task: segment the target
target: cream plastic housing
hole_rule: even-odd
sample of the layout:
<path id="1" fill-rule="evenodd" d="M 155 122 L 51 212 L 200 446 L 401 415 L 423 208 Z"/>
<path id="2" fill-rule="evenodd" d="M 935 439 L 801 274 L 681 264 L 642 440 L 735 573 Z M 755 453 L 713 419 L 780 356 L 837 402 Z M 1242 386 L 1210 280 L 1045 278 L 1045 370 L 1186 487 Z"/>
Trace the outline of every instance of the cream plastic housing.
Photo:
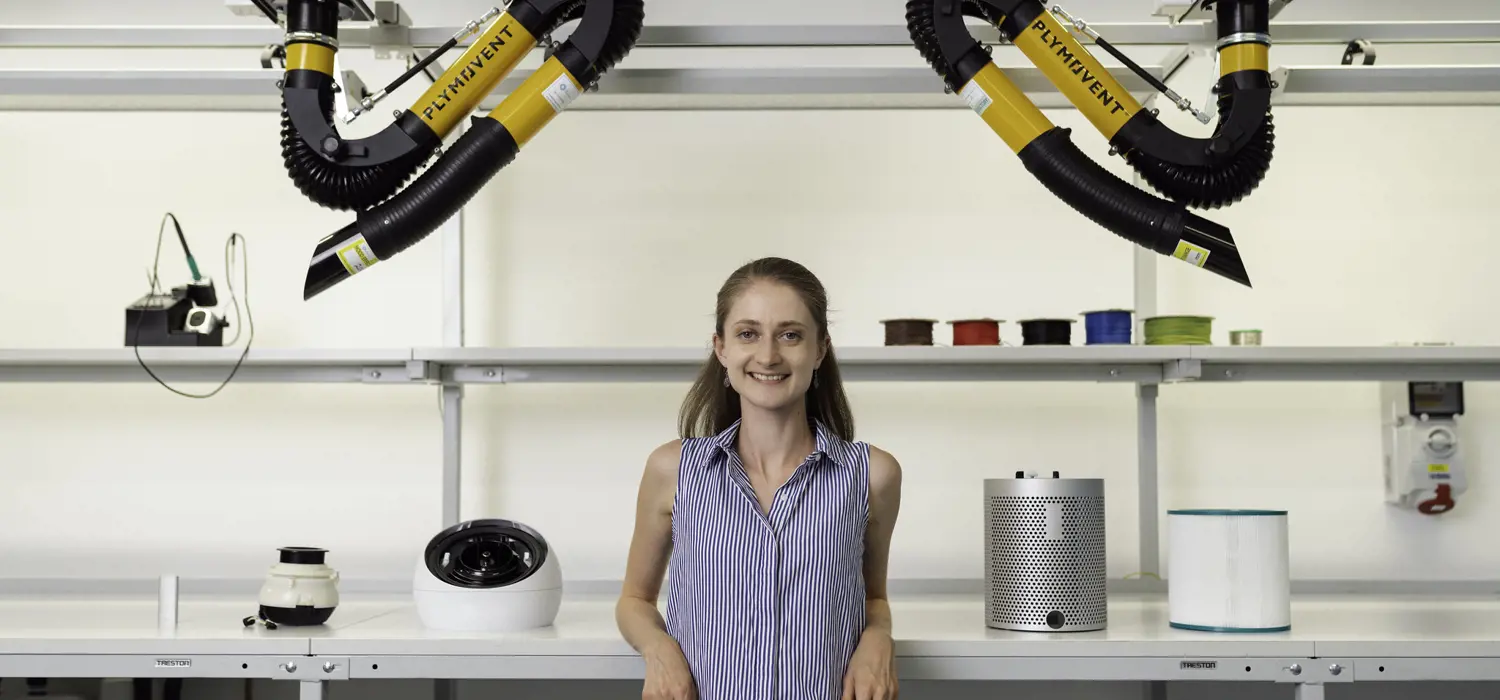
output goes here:
<path id="1" fill-rule="evenodd" d="M 324 624 L 330 617 L 339 603 L 339 573 L 325 563 L 326 550 L 314 547 L 281 547 L 278 562 L 271 566 L 258 595 L 259 613 L 262 618 L 278 625 L 301 626 Z"/>
<path id="2" fill-rule="evenodd" d="M 413 588 L 413 595 L 419 616 L 424 626 L 433 630 L 479 632 L 513 632 L 549 626 L 554 622 L 562 601 L 562 575 L 556 552 L 550 550 L 541 568 L 523 580 L 511 585 L 492 588 L 465 588 L 443 582 L 429 571 L 423 559 L 419 558 L 416 564 Z"/>
<path id="3" fill-rule="evenodd" d="M 325 564 L 297 564 L 277 563 L 270 567 L 269 573 L 260 590 L 259 603 L 265 606 L 281 608 L 311 607 L 316 608 L 335 608 L 339 603 L 338 587 L 339 573 Z"/>

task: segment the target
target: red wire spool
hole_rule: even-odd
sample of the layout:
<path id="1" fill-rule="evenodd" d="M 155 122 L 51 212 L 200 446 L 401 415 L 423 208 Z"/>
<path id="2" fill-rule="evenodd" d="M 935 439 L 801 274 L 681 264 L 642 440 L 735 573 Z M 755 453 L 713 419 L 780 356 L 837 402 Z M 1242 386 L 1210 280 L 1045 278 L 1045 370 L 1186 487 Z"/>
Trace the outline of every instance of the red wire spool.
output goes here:
<path id="1" fill-rule="evenodd" d="M 930 319 L 891 319 L 880 321 L 885 327 L 885 346 L 900 346 L 933 345 L 933 327 L 937 320 Z"/>
<path id="2" fill-rule="evenodd" d="M 1001 321 L 989 319 L 950 320 L 953 330 L 953 346 L 998 345 L 1000 341 L 999 325 Z"/>

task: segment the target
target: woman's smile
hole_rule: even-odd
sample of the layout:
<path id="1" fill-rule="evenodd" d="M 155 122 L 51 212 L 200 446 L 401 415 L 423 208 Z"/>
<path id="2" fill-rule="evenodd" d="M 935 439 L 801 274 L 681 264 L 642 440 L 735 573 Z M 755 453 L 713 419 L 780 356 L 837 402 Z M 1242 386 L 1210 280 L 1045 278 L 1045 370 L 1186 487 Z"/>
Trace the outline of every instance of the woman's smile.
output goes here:
<path id="1" fill-rule="evenodd" d="M 768 373 L 749 372 L 749 375 L 758 382 L 766 384 L 779 384 L 789 378 L 789 374 L 783 373 L 778 373 L 774 374 Z"/>

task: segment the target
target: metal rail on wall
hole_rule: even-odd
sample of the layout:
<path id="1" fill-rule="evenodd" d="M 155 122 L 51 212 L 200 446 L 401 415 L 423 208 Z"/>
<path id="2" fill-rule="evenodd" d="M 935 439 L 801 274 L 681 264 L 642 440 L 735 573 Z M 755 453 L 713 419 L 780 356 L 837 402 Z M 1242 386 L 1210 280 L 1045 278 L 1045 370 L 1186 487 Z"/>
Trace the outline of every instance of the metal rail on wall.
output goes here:
<path id="1" fill-rule="evenodd" d="M 617 68 L 590 101 L 580 101 L 573 109 L 821 109 L 964 108 L 963 101 L 932 88 L 935 80 L 912 48 L 907 28 L 901 24 L 831 25 L 647 25 L 637 45 L 638 56 L 655 51 L 651 65 L 641 61 Z M 256 59 L 264 50 L 283 41 L 279 28 L 268 26 L 0 26 L 0 49 L 206 49 L 247 51 L 244 69 L 143 69 L 96 67 L 0 69 L 0 109 L 85 110 L 120 109 L 205 111 L 209 110 L 279 110 L 279 91 L 272 87 L 282 72 Z M 1291 104 L 1500 103 L 1500 65 L 1341 65 L 1331 59 L 1327 65 L 1277 66 L 1283 78 L 1277 100 Z M 1273 22 L 1275 45 L 1344 45 L 1357 40 L 1379 44 L 1500 43 L 1500 21 Z M 376 22 L 350 22 L 340 28 L 340 50 L 371 49 L 377 58 L 405 58 L 439 46 L 460 29 L 455 26 L 414 26 L 398 3 L 375 2 Z M 672 49 L 854 49 L 899 48 L 902 65 L 879 67 L 779 60 L 781 67 L 710 67 L 672 59 Z M 1212 21 L 1161 22 L 1095 23 L 1089 26 L 1117 46 L 1153 47 L 1165 56 L 1145 70 L 1163 81 L 1181 68 L 1193 46 L 1213 46 Z M 1002 68 L 1043 107 L 1067 106 L 1041 73 L 1018 55 Z M 970 28 L 979 41 L 996 45 L 996 61 L 1002 61 L 1007 50 L 993 26 L 975 24 Z M 1118 76 L 1128 90 L 1143 97 L 1155 89 L 1138 76 L 1123 70 Z M 495 91 L 502 96 L 531 75 L 523 66 Z"/>

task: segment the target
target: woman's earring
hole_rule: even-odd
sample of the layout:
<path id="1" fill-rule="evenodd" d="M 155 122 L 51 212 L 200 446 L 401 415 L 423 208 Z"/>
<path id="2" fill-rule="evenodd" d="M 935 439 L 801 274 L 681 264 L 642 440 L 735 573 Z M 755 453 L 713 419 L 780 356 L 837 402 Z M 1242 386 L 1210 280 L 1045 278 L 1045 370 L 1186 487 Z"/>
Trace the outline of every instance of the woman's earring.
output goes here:
<path id="1" fill-rule="evenodd" d="M 723 386 L 727 388 L 731 386 L 730 380 L 728 376 L 728 372 L 726 368 L 726 370 L 723 379 Z"/>
<path id="2" fill-rule="evenodd" d="M 812 385 L 815 389 L 818 387 L 818 379 L 817 370 L 815 369 L 812 374 Z"/>

